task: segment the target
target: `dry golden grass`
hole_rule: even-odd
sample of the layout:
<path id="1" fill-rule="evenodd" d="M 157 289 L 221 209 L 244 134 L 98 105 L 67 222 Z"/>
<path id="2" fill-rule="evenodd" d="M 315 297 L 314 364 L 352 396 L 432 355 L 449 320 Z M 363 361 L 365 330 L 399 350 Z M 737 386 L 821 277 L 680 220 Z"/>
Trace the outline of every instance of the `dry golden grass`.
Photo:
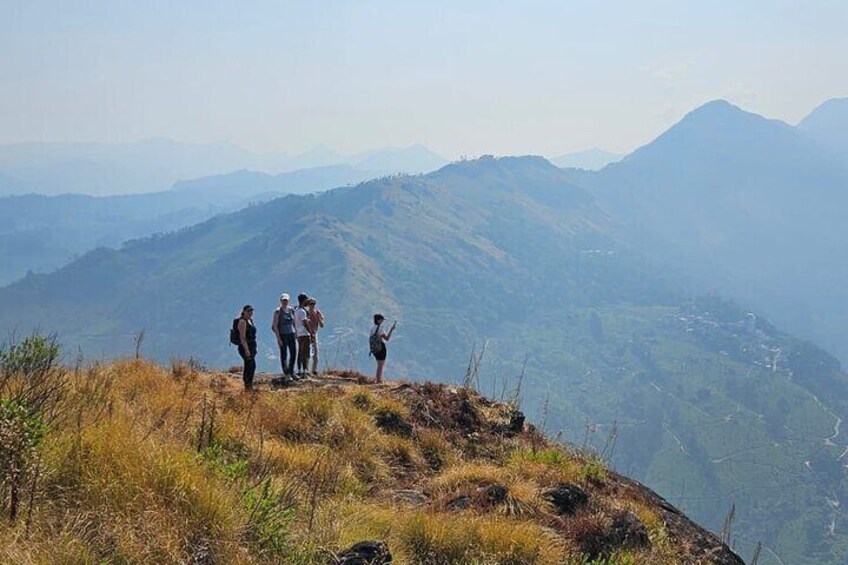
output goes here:
<path id="1" fill-rule="evenodd" d="M 429 466 L 431 471 L 438 471 L 456 462 L 459 457 L 455 450 L 440 431 L 426 428 L 422 428 L 415 431 L 415 438 L 422 455 Z"/>
<path id="2" fill-rule="evenodd" d="M 372 505 L 340 509 L 346 525 L 346 533 L 339 539 L 344 543 L 351 543 L 359 539 L 375 538 L 388 540 L 391 547 L 396 548 L 395 557 L 399 563 L 442 564 L 481 564 L 485 563 L 522 564 L 561 564 L 569 553 L 566 542 L 550 531 L 534 523 L 497 516 L 486 517 L 438 512 L 398 510 Z"/>
<path id="3" fill-rule="evenodd" d="M 69 372 L 60 421 L 50 430 L 40 450 L 43 466 L 29 520 L 0 521 L 0 563 L 69 563 L 327 563 L 327 549 L 336 550 L 363 539 L 386 539 L 398 563 L 540 564 L 582 562 L 576 541 L 583 532 L 608 526 L 605 510 L 626 509 L 636 514 L 648 530 L 654 548 L 621 555 L 624 563 L 674 563 L 674 549 L 659 513 L 646 500 L 634 495 L 594 506 L 569 523 L 560 523 L 541 494 L 546 487 L 562 482 L 576 482 L 591 490 L 607 471 L 593 459 L 578 456 L 566 449 L 515 438 L 486 437 L 492 448 L 465 454 L 442 429 L 413 424 L 409 407 L 387 388 L 331 387 L 242 394 L 239 381 L 228 376 L 201 372 L 195 365 L 175 361 L 167 371 L 146 361 L 128 360 Z M 408 487 L 427 493 L 432 503 L 413 508 L 392 502 L 392 491 Z M 444 503 L 459 494 L 479 497 L 468 511 L 446 512 Z M 480 496 L 491 485 L 506 487 L 506 498 L 488 506 Z M 483 412 L 502 419 L 503 412 L 488 406 Z M 607 496 L 596 488 L 592 497 Z"/>

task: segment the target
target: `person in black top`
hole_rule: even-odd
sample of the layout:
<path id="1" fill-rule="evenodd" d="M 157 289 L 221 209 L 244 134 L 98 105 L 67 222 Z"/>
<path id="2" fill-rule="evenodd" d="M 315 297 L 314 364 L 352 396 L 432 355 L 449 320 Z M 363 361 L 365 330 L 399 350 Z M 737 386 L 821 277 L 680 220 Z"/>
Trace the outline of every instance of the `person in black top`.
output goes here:
<path id="1" fill-rule="evenodd" d="M 256 368 L 256 364 L 255 357 L 257 352 L 256 329 L 252 320 L 254 310 L 251 305 L 245 305 L 242 311 L 238 324 L 239 342 L 238 351 L 244 362 L 243 378 L 245 390 L 253 390 L 253 380 Z"/>
<path id="2" fill-rule="evenodd" d="M 387 354 L 386 342 L 390 340 L 397 325 L 396 320 L 392 325 L 388 333 L 384 332 L 382 325 L 385 320 L 384 316 L 378 313 L 373 316 L 374 325 L 371 330 L 369 340 L 371 353 L 377 362 L 377 367 L 374 382 L 378 384 L 382 382 L 382 376 Z"/>

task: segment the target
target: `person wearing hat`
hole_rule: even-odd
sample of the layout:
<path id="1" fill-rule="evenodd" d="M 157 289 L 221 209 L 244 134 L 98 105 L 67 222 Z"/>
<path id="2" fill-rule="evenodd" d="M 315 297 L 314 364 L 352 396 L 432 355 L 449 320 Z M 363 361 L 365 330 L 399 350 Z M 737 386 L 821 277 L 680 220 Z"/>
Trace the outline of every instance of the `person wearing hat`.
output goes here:
<path id="1" fill-rule="evenodd" d="M 298 348 L 297 357 L 297 377 L 304 378 L 308 376 L 311 343 L 312 339 L 312 334 L 309 327 L 308 318 L 308 313 L 306 309 L 306 303 L 309 297 L 304 293 L 298 294 L 298 306 L 294 313 L 294 322 L 297 339 Z"/>
<path id="2" fill-rule="evenodd" d="M 254 310 L 251 305 L 245 305 L 238 320 L 237 326 L 239 338 L 238 350 L 239 354 L 243 360 L 243 379 L 245 390 L 252 390 L 254 377 L 256 368 L 256 361 L 255 359 L 257 351 L 256 329 L 252 319 Z"/>
<path id="3" fill-rule="evenodd" d="M 290 299 L 288 293 L 283 293 L 280 297 L 280 306 L 274 311 L 271 328 L 275 335 L 279 346 L 281 366 L 284 380 L 293 377 L 294 367 L 296 356 L 296 335 L 294 315 L 294 309 L 289 305 Z"/>
<path id="4" fill-rule="evenodd" d="M 380 383 L 382 382 L 383 369 L 386 361 L 387 353 L 386 343 L 391 339 L 393 333 L 397 326 L 397 321 L 394 322 L 388 332 L 385 332 L 382 325 L 386 319 L 382 314 L 376 313 L 373 318 L 374 325 L 371 330 L 369 340 L 370 354 L 373 355 L 377 363 L 376 374 L 373 382 Z"/>
<path id="5" fill-rule="evenodd" d="M 318 331 L 324 327 L 324 317 L 322 312 L 317 308 L 317 300 L 313 297 L 309 297 L 306 303 L 308 315 L 307 320 L 311 334 L 312 356 L 312 361 L 311 374 L 317 376 L 319 357 Z"/>

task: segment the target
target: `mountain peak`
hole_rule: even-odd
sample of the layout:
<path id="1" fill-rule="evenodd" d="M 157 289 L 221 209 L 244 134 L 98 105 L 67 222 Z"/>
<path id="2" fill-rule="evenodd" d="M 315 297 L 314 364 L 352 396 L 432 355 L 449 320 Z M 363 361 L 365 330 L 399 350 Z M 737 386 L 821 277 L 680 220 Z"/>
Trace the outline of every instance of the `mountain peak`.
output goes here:
<path id="1" fill-rule="evenodd" d="M 419 142 L 404 148 L 388 148 L 368 153 L 356 161 L 357 166 L 362 169 L 380 171 L 391 173 L 424 173 L 433 171 L 445 165 L 448 161 Z"/>
<path id="2" fill-rule="evenodd" d="M 737 110 L 741 110 L 739 107 L 724 99 L 714 99 L 703 104 L 691 112 L 706 111 L 725 111 L 734 109 Z"/>
<path id="3" fill-rule="evenodd" d="M 599 170 L 611 163 L 620 160 L 624 155 L 607 151 L 596 147 L 592 147 L 587 149 L 557 156 L 551 158 L 550 162 L 561 168 L 574 168 L 588 170 Z"/>
<path id="4" fill-rule="evenodd" d="M 848 115 L 848 97 L 837 97 L 826 100 L 816 107 L 803 119 L 797 125 L 804 130 L 810 123 L 818 120 L 825 116 L 829 117 L 835 113 L 843 115 Z"/>
<path id="5" fill-rule="evenodd" d="M 706 103 L 698 107 L 686 114 L 678 124 L 695 123 L 708 123 L 713 124 L 748 119 L 752 118 L 765 119 L 760 115 L 746 111 L 724 99 L 717 99 Z"/>
<path id="6" fill-rule="evenodd" d="M 845 160 L 848 159 L 848 136 L 846 132 L 848 128 L 848 97 L 833 98 L 824 102 L 818 106 L 797 125 L 798 129 L 805 135 L 814 140 Z"/>
<path id="7" fill-rule="evenodd" d="M 784 148 L 795 145 L 798 141 L 794 128 L 779 120 L 771 119 L 742 109 L 725 100 L 713 100 L 694 109 L 656 139 L 627 156 L 620 164 L 642 161 L 646 158 L 664 160 L 669 158 L 673 155 L 675 159 L 699 159 L 699 151 L 711 151 L 711 148 L 722 147 L 731 152 L 757 150 L 757 146 L 765 140 L 773 149 L 782 144 Z M 615 169 L 618 164 L 614 164 L 610 167 Z M 760 146 L 761 153 L 766 151 Z"/>

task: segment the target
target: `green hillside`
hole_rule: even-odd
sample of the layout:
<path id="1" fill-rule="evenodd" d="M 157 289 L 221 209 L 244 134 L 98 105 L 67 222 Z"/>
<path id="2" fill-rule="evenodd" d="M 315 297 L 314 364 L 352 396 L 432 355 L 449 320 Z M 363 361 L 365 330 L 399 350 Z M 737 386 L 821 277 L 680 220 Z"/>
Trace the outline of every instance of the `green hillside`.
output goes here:
<path id="1" fill-rule="evenodd" d="M 346 166 L 335 166 L 299 170 L 273 175 L 259 172 L 240 170 L 233 173 L 177 182 L 170 190 L 141 194 L 106 196 L 91 196 L 83 194 L 0 196 L 0 284 L 5 285 L 24 276 L 28 271 L 49 272 L 66 264 L 74 257 L 101 246 L 116 247 L 128 240 L 176 230 L 208 219 L 217 214 L 239 210 L 251 203 L 263 201 L 286 194 L 302 194 L 358 182 L 371 178 L 376 174 Z"/>
<path id="2" fill-rule="evenodd" d="M 316 294 L 329 322 L 323 337 L 324 362 L 370 369 L 365 347 L 369 317 L 376 309 L 400 321 L 400 332 L 390 345 L 389 374 L 461 381 L 472 349 L 486 347 L 476 386 L 496 397 L 514 394 L 523 368 L 520 393 L 525 410 L 550 433 L 609 452 L 616 468 L 648 483 L 710 529 L 719 530 L 732 503 L 737 505 L 733 536 L 742 556 L 750 556 L 758 539 L 768 546 L 759 562 L 808 564 L 838 561 L 848 556 L 848 524 L 838 510 L 845 499 L 840 458 L 845 445 L 837 419 L 845 414 L 846 380 L 837 362 L 821 350 L 781 333 L 762 319 L 752 320 L 746 311 L 715 297 L 693 300 L 674 286 L 618 232 L 618 227 L 586 191 L 567 182 L 567 174 L 539 158 L 483 159 L 455 164 L 425 176 L 388 178 L 313 196 L 291 196 L 216 218 L 180 232 L 134 243 L 119 250 L 98 250 L 48 276 L 31 276 L 0 291 L 0 330 L 35 327 L 57 332 L 70 348 L 80 345 L 89 356 L 124 354 L 132 350 L 132 334 L 145 329 L 144 352 L 160 359 L 193 356 L 218 367 L 238 361 L 225 336 L 234 312 L 247 301 L 256 305 L 263 368 L 277 368 L 268 324 L 280 291 Z"/>

